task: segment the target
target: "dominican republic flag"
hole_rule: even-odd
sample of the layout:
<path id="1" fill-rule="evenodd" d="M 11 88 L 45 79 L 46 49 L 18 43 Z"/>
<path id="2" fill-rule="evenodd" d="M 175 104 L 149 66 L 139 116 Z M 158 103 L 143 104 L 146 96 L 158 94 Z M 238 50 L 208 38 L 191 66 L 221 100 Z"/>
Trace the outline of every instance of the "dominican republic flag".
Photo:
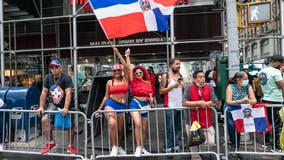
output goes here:
<path id="1" fill-rule="evenodd" d="M 234 121 L 235 127 L 238 133 L 243 132 L 270 132 L 271 130 L 271 128 L 267 118 L 266 108 L 265 104 L 256 104 L 252 106 L 249 104 L 240 104 L 238 105 L 228 106 L 228 109 L 231 113 Z"/>
<path id="2" fill-rule="evenodd" d="M 94 12 L 108 39 L 119 38 L 128 36 L 136 33 L 154 31 L 164 31 L 169 29 L 167 22 L 167 17 L 173 12 L 173 8 L 176 3 L 176 0 L 89 0 L 89 2 L 92 7 Z"/>

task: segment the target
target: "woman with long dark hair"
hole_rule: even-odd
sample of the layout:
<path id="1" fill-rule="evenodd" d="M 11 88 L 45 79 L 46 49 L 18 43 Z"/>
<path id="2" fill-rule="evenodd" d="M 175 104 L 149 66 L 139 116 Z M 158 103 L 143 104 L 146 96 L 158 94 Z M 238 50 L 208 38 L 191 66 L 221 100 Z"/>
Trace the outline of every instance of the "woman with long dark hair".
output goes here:
<path id="1" fill-rule="evenodd" d="M 113 73 L 113 77 L 112 79 L 107 81 L 105 95 L 98 110 L 102 109 L 107 110 L 121 110 L 126 109 L 126 97 L 128 90 L 128 81 L 129 77 L 127 73 L 129 73 L 131 69 L 132 68 L 128 68 L 128 66 L 126 62 L 120 54 L 117 48 L 113 48 L 114 53 L 118 56 L 122 65 L 120 64 L 114 64 L 112 68 Z M 110 139 L 112 144 L 112 149 L 110 153 L 110 155 L 115 156 L 119 154 L 126 154 L 126 153 L 122 148 L 121 146 L 122 142 L 123 126 L 124 122 L 124 116 L 125 116 L 123 112 L 106 112 L 105 115 L 106 120 L 107 118 L 110 135 Z M 124 71 L 126 74 L 121 73 Z M 130 50 L 126 50 L 127 53 Z"/>

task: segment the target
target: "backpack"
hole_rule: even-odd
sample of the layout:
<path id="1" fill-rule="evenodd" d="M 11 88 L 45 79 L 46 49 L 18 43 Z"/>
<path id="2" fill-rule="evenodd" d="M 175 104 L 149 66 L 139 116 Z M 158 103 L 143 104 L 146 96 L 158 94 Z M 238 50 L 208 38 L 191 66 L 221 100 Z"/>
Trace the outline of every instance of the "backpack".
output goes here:
<path id="1" fill-rule="evenodd" d="M 254 79 L 253 77 L 253 83 L 255 90 L 255 94 L 258 96 L 263 96 L 263 92 L 261 87 L 261 83 L 259 79 L 260 78 L 255 77 Z"/>

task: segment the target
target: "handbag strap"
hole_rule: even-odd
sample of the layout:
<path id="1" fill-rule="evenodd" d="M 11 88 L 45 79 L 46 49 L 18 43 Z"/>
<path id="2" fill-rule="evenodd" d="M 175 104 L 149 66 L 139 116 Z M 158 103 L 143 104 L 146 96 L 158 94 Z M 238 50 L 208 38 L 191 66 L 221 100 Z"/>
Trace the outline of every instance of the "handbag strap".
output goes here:
<path id="1" fill-rule="evenodd" d="M 139 101 L 135 98 L 132 99 L 137 103 L 140 108 L 142 108 L 141 103 L 140 105 Z"/>

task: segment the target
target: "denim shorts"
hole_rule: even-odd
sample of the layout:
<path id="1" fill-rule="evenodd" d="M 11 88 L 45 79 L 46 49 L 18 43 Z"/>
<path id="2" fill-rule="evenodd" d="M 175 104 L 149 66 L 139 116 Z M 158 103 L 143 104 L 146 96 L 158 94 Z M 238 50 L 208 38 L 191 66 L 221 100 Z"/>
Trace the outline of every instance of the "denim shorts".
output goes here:
<path id="1" fill-rule="evenodd" d="M 105 103 L 104 107 L 108 106 L 109 107 L 113 108 L 113 110 L 122 110 L 126 109 L 126 104 L 124 103 L 118 102 L 110 98 L 109 97 Z M 117 112 L 117 114 L 121 114 L 124 112 Z"/>
<path id="2" fill-rule="evenodd" d="M 129 109 L 140 109 L 139 104 L 133 99 L 132 99 L 129 105 Z M 143 101 L 136 99 L 140 104 L 141 106 L 145 106 L 149 104 L 148 103 L 147 101 Z M 141 117 L 148 118 L 149 117 L 149 113 L 148 112 L 146 113 L 141 113 Z"/>

